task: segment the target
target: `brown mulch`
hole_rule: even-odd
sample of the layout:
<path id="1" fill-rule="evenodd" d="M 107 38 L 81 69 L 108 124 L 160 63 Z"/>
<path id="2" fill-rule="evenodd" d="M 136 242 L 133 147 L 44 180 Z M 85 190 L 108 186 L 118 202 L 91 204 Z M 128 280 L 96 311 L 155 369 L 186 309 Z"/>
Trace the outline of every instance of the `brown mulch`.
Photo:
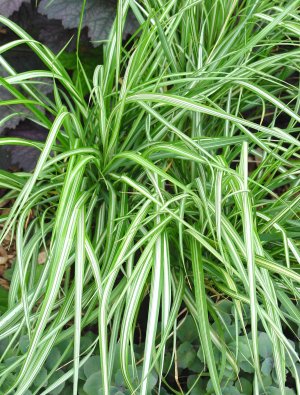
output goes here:
<path id="1" fill-rule="evenodd" d="M 15 261 L 16 255 L 16 241 L 14 236 L 9 232 L 0 246 L 0 286 L 8 290 L 10 283 L 5 275 L 5 272 L 12 267 L 13 262 Z M 13 203 L 13 201 L 5 201 L 0 203 L 0 215 L 6 215 L 8 214 Z M 38 264 L 43 264 L 46 262 L 47 256 L 46 252 L 42 248 L 38 256 Z M 33 217 L 33 213 L 31 211 L 25 224 L 26 228 Z M 0 232 L 3 227 L 3 224 L 0 224 Z"/>
<path id="2" fill-rule="evenodd" d="M 9 289 L 9 281 L 5 277 L 5 272 L 10 269 L 15 259 L 16 255 L 16 245 L 15 240 L 12 236 L 10 232 L 9 232 L 0 246 L 0 286 L 6 289 Z M 1 215 L 6 214 L 10 211 L 11 202 L 5 202 L 1 204 L 0 213 Z M 0 230 L 4 226 L 0 224 Z"/>

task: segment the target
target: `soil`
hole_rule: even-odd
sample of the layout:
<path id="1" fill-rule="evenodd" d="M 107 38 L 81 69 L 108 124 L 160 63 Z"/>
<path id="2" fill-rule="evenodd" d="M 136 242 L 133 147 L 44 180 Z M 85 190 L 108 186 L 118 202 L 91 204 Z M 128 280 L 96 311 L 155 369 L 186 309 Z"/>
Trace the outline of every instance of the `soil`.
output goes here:
<path id="1" fill-rule="evenodd" d="M 0 246 L 0 286 L 8 290 L 10 284 L 8 279 L 7 272 L 12 266 L 13 262 L 15 261 L 16 255 L 16 244 L 15 239 L 10 232 L 9 232 Z M 10 209 L 11 202 L 5 202 L 0 209 L 0 214 L 6 214 Z M 0 225 L 0 232 L 2 229 L 4 225 Z"/>

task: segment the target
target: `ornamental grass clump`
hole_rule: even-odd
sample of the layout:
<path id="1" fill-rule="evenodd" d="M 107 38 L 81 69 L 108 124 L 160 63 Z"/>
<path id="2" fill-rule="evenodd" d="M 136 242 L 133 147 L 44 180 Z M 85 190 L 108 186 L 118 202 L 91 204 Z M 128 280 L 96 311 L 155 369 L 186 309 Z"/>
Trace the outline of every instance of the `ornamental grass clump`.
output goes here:
<path id="1" fill-rule="evenodd" d="M 9 75 L 0 79 L 0 83 L 14 98 L 0 105 L 23 105 L 30 120 L 49 131 L 45 143 L 15 138 L 2 138 L 0 144 L 31 146 L 41 151 L 33 173 L 0 171 L 0 186 L 8 191 L 3 199 L 13 202 L 11 209 L 1 215 L 1 242 L 8 235 L 15 236 L 17 255 L 9 290 L 8 310 L 0 316 L 1 340 L 6 342 L 1 357 L 0 386 L 9 383 L 7 393 L 26 394 L 27 389 L 36 394 L 49 394 L 72 377 L 72 394 L 81 393 L 82 368 L 93 354 L 99 355 L 98 394 L 111 395 L 115 364 L 120 363 L 125 394 L 188 393 L 185 380 L 178 376 L 178 332 L 187 318 L 195 325 L 199 350 L 203 361 L 194 385 L 205 376 L 209 378 L 207 393 L 222 394 L 227 385 L 233 386 L 244 373 L 240 362 L 247 348 L 248 377 L 256 394 L 267 393 L 270 384 L 265 378 L 266 364 L 262 367 L 260 336 L 262 332 L 271 345 L 271 367 L 278 393 L 285 394 L 288 386 L 300 394 L 298 349 L 288 339 L 296 341 L 300 320 L 299 305 L 300 261 L 299 108 L 300 14 L 299 1 L 253 0 L 146 1 L 119 0 L 115 21 L 107 41 L 103 42 L 103 60 L 89 80 L 78 55 L 77 78 L 72 78 L 60 61 L 61 52 L 57 56 L 8 19 L 0 16 L 0 22 L 19 38 L 1 47 L 1 63 Z M 25 43 L 44 64 L 46 69 L 16 73 L 5 59 L 5 53 Z M 129 9 L 139 22 L 139 30 L 124 44 L 122 33 Z M 67 345 L 54 365 L 32 389 L 55 347 L 63 342 Z M 145 327 L 141 357 L 137 359 L 134 348 L 140 320 Z M 230 302 L 231 324 L 223 317 L 219 304 Z M 37 89 L 37 82 L 53 86 L 53 95 L 47 96 Z M 88 330 L 94 332 L 95 338 L 88 344 L 81 339 Z M 40 251 L 46 254 L 46 262 L 37 264 Z M 28 342 L 21 353 L 20 338 Z M 2 362 L 13 354 L 14 358 L 8 365 Z M 166 358 L 166 349 L 171 350 L 171 361 Z M 63 373 L 50 380 L 63 367 Z"/>

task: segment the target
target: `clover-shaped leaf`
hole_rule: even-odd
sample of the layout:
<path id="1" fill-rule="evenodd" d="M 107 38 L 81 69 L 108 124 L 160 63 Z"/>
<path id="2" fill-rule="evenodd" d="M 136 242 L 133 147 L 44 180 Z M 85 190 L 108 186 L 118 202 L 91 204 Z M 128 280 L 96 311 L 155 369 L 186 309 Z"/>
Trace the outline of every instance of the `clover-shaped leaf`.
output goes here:
<path id="1" fill-rule="evenodd" d="M 98 355 L 93 355 L 95 356 L 91 356 L 85 363 L 83 367 L 83 370 L 86 377 L 87 378 L 91 376 L 93 374 L 100 371 L 100 356 Z"/>
<path id="2" fill-rule="evenodd" d="M 86 382 L 83 387 L 83 389 L 87 395 L 100 395 L 101 393 L 101 388 L 102 382 L 101 375 L 100 371 L 96 372 L 95 372 L 89 376 Z"/>
<path id="3" fill-rule="evenodd" d="M 205 387 L 205 383 L 202 377 L 199 378 L 197 375 L 190 375 L 187 380 L 187 386 L 189 390 L 191 390 L 190 394 L 193 395 L 202 395 L 206 394 Z"/>
<path id="4" fill-rule="evenodd" d="M 42 367 L 36 377 L 34 381 L 34 386 L 37 387 L 43 386 L 43 387 L 47 386 L 48 381 L 47 378 L 47 370 L 43 367 Z"/>
<path id="5" fill-rule="evenodd" d="M 84 336 L 81 337 L 80 344 L 80 352 L 83 353 L 91 346 L 94 341 L 94 338 L 91 332 L 87 332 Z"/>
<path id="6" fill-rule="evenodd" d="M 192 345 L 188 342 L 183 342 L 179 347 L 177 351 L 178 365 L 180 368 L 185 369 L 191 367 L 196 357 L 196 352 Z"/>
<path id="7" fill-rule="evenodd" d="M 157 376 L 156 372 L 153 371 L 148 374 L 148 390 L 151 391 L 155 386 L 158 380 L 158 376 Z M 137 371 L 139 382 L 135 383 L 139 386 L 142 379 L 142 375 L 143 371 L 142 366 L 138 366 Z"/>
<path id="8" fill-rule="evenodd" d="M 20 337 L 19 342 L 19 347 L 22 354 L 25 354 L 28 349 L 30 343 L 28 335 L 24 335 Z"/>
<path id="9" fill-rule="evenodd" d="M 121 369 L 117 369 L 119 370 L 115 373 L 114 380 L 115 378 L 115 384 L 118 386 L 123 386 L 124 384 L 124 379 Z"/>
<path id="10" fill-rule="evenodd" d="M 232 302 L 227 300 L 222 300 L 215 305 L 215 306 L 219 313 L 222 319 L 228 325 L 230 325 L 232 321 Z"/>
<path id="11" fill-rule="evenodd" d="M 194 320 L 192 316 L 188 315 L 180 326 L 177 332 L 178 339 L 184 342 L 186 341 L 191 343 L 197 339 L 198 339 L 198 334 L 196 325 Z"/>
<path id="12" fill-rule="evenodd" d="M 242 377 L 238 380 L 236 381 L 235 386 L 238 390 L 241 393 L 247 395 L 252 395 L 253 391 L 253 387 L 251 382 L 245 378 L 244 377 Z"/>
<path id="13" fill-rule="evenodd" d="M 264 376 L 268 376 L 270 375 L 273 368 L 274 362 L 273 363 L 273 358 L 269 357 L 267 357 L 263 362 L 261 366 L 261 371 Z"/>
<path id="14" fill-rule="evenodd" d="M 236 387 L 235 387 L 231 385 L 232 386 L 229 386 L 225 387 L 222 391 L 222 395 L 241 395 L 241 394 Z"/>
<path id="15" fill-rule="evenodd" d="M 62 370 L 57 370 L 51 375 L 48 381 L 48 384 L 49 386 L 53 384 L 59 380 L 64 373 Z M 52 395 L 59 395 L 63 390 L 65 386 L 65 382 L 64 382 L 60 384 L 49 393 Z"/>
<path id="16" fill-rule="evenodd" d="M 58 348 L 59 347 L 54 347 L 50 352 L 50 353 L 47 358 L 45 363 L 45 367 L 49 370 L 52 370 L 57 364 L 57 363 L 61 357 L 61 354 Z"/>
<path id="17" fill-rule="evenodd" d="M 299 356 L 295 353 L 289 352 L 285 351 L 286 357 L 286 365 L 291 368 L 296 361 L 297 363 Z M 296 348 L 295 342 L 291 341 L 293 340 L 288 340 L 289 343 L 291 347 L 295 352 Z"/>
<path id="18" fill-rule="evenodd" d="M 268 386 L 272 385 L 273 381 L 272 375 L 268 375 L 270 376 L 262 376 L 262 384 L 265 386 L 263 387 L 268 387 Z"/>
<path id="19" fill-rule="evenodd" d="M 262 332 L 259 334 L 258 341 L 259 355 L 264 358 L 267 358 L 272 356 L 273 354 L 273 350 L 272 343 L 269 337 L 265 332 Z"/>
<path id="20" fill-rule="evenodd" d="M 237 361 L 240 368 L 245 372 L 249 373 L 253 373 L 254 369 L 252 361 L 252 354 L 250 344 L 251 346 L 251 341 L 246 337 L 248 336 L 239 336 L 238 341 L 238 356 Z M 235 353 L 236 347 L 236 343 L 232 341 L 229 345 L 230 350 Z"/>
<path id="21" fill-rule="evenodd" d="M 272 386 L 268 386 L 270 387 L 266 388 L 266 392 L 264 392 L 268 395 L 282 395 L 282 393 L 280 389 L 276 387 Z M 284 395 L 295 395 L 295 393 L 291 388 L 285 387 L 285 390 Z"/>

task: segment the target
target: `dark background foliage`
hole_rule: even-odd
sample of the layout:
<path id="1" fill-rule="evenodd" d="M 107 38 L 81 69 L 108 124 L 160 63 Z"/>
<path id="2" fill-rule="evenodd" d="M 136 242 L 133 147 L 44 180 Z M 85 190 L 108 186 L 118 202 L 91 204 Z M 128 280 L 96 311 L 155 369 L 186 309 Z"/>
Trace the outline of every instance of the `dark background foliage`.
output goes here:
<path id="1" fill-rule="evenodd" d="M 43 43 L 56 54 L 63 50 L 60 59 L 71 73 L 75 70 L 76 56 L 75 54 L 79 20 L 82 6 L 82 0 L 0 0 L 0 14 L 8 17 L 19 25 L 35 39 Z M 116 13 L 117 1 L 113 0 L 100 1 L 96 0 L 87 0 L 81 33 L 79 51 L 87 72 L 91 75 L 96 65 L 100 63 L 102 51 L 101 43 L 107 38 Z M 14 112 L 18 112 L 18 116 L 15 116 L 0 126 L 0 135 L 5 135 L 40 140 L 45 138 L 47 132 L 25 118 L 28 113 L 22 105 L 13 108 L 5 107 L 0 107 L 0 120 Z M 38 153 L 34 149 L 21 147 L 0 147 L 0 168 L 8 170 L 21 170 L 30 171 L 35 165 Z M 18 72 L 43 68 L 43 64 L 30 50 L 27 46 L 19 46 L 5 54 L 4 59 Z M 17 38 L 9 29 L 0 26 L 0 46 Z M 133 16 L 129 15 L 128 22 L 123 35 L 128 36 L 137 27 Z M 0 86 L 0 100 L 8 100 L 12 97 L 4 88 Z M 52 91 L 51 86 L 42 85 L 38 87 L 43 93 L 51 95 Z M 7 72 L 0 62 L 0 77 L 7 76 Z"/>

